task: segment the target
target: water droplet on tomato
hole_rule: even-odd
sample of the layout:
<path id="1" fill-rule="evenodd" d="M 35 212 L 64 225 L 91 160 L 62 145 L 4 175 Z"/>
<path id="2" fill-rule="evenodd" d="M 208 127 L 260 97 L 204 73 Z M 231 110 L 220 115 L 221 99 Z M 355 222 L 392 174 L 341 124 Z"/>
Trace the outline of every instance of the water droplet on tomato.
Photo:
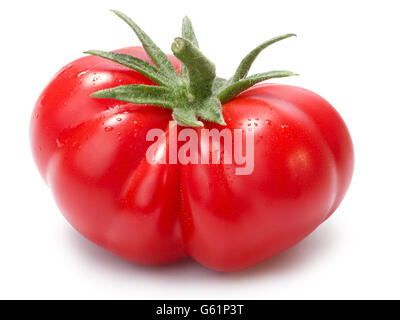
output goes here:
<path id="1" fill-rule="evenodd" d="M 84 71 L 78 74 L 78 78 L 79 78 L 84 75 L 89 71 L 87 70 L 85 71 Z"/>
<path id="2" fill-rule="evenodd" d="M 107 132 L 109 132 L 113 130 L 113 127 L 109 126 L 108 126 L 103 129 Z"/>
<path id="3" fill-rule="evenodd" d="M 57 147 L 60 148 L 64 146 L 64 142 L 63 144 L 57 137 L 56 141 Z"/>

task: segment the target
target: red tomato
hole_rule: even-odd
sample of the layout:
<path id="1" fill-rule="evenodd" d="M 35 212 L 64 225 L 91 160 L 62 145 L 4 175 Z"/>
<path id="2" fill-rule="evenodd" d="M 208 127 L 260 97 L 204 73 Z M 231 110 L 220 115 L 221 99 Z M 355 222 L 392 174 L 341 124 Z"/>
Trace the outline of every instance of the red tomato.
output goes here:
<path id="1" fill-rule="evenodd" d="M 154 106 L 136 105 L 115 100 L 91 98 L 90 94 L 99 90 L 129 84 L 154 84 L 141 74 L 113 62 L 94 56 L 88 56 L 77 60 L 66 66 L 54 77 L 38 99 L 31 122 L 31 141 L 34 157 L 41 174 L 52 190 L 60 210 L 73 227 L 93 242 L 128 260 L 144 264 L 162 264 L 188 256 L 211 269 L 226 271 L 239 270 L 256 264 L 297 243 L 324 221 L 339 205 L 349 185 L 353 169 L 353 150 L 350 136 L 342 119 L 329 103 L 315 93 L 295 86 L 268 84 L 255 86 L 223 105 L 223 115 L 229 129 L 253 129 L 255 136 L 254 170 L 252 174 L 239 176 L 234 173 L 233 164 L 150 164 L 145 157 L 146 151 L 153 142 L 145 140 L 146 134 L 150 129 L 159 128 L 167 133 L 172 111 Z M 117 51 L 150 61 L 141 47 L 132 47 Z M 206 123 L 207 128 L 222 128 L 218 124 Z M 175 68 L 179 68 L 178 60 L 170 56 Z"/>

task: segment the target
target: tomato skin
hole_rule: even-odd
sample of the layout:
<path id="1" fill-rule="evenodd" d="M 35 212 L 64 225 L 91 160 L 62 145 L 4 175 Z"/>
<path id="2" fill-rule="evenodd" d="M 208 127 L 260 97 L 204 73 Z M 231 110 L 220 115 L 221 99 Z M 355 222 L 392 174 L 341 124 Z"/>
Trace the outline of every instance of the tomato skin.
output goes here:
<path id="1" fill-rule="evenodd" d="M 159 128 L 168 133 L 168 124 L 171 119 L 171 111 L 159 107 L 135 105 L 118 101 L 91 98 L 90 94 L 98 90 L 128 84 L 153 84 L 150 80 L 134 71 L 99 57 L 89 56 L 77 60 L 62 69 L 47 86 L 36 103 L 31 122 L 31 143 L 35 161 L 46 183 L 50 186 L 60 210 L 73 227 L 93 242 L 128 260 L 144 264 L 161 264 L 189 256 L 211 269 L 226 271 L 240 270 L 256 264 L 295 244 L 311 232 L 335 210 L 342 200 L 351 180 L 354 160 L 351 138 L 342 119 L 329 103 L 316 94 L 304 89 L 287 85 L 264 84 L 251 88 L 223 106 L 223 113 L 228 129 L 255 130 L 255 151 L 254 170 L 251 175 L 237 176 L 234 172 L 234 165 L 178 164 L 149 164 L 145 158 L 146 151 L 152 143 L 145 140 L 148 129 Z M 117 50 L 150 61 L 141 47 L 132 47 Z M 178 70 L 180 64 L 174 57 L 169 57 Z M 206 124 L 210 128 L 223 128 L 217 125 Z"/>
<path id="2" fill-rule="evenodd" d="M 283 85 L 263 84 L 249 90 L 224 105 L 224 116 L 230 128 L 252 128 L 255 132 L 255 166 L 252 175 L 235 176 L 225 165 L 216 166 L 194 165 L 182 169 L 182 178 L 183 190 L 191 210 L 186 212 L 193 225 L 184 235 L 184 243 L 193 258 L 212 269 L 227 271 L 240 270 L 256 264 L 284 250 L 300 241 L 333 213 L 342 199 L 348 187 L 352 176 L 354 159 L 351 138 L 343 121 L 330 104 L 316 94 L 301 88 Z"/>

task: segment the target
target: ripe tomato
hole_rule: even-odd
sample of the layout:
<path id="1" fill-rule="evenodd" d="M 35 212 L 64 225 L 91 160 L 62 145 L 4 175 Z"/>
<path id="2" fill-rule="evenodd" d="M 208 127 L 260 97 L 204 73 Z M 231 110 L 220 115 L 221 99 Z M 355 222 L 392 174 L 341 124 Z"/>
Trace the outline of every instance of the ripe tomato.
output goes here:
<path id="1" fill-rule="evenodd" d="M 313 92 L 294 86 L 271 84 L 253 86 L 222 105 L 223 122 L 205 122 L 205 128 L 228 128 L 232 133 L 236 129 L 251 130 L 254 134 L 254 171 L 247 175 L 235 175 L 236 164 L 163 164 L 146 162 L 146 152 L 154 142 L 145 140 L 150 129 L 160 128 L 168 138 L 170 131 L 171 110 L 152 105 L 140 105 L 113 99 L 99 99 L 89 96 L 99 90 L 134 84 L 155 85 L 150 79 L 130 68 L 96 56 L 86 56 L 71 63 L 58 72 L 39 97 L 33 113 L 30 132 L 34 159 L 46 183 L 50 186 L 60 210 L 73 227 L 90 240 L 125 259 L 144 264 L 162 264 L 188 256 L 211 269 L 226 271 L 239 270 L 256 264 L 299 242 L 332 214 L 341 202 L 350 182 L 353 169 L 353 150 L 350 135 L 341 117 L 328 102 Z M 142 47 L 130 47 L 117 51 L 149 62 L 155 59 L 150 59 Z M 173 56 L 167 56 L 176 70 L 180 70 L 181 62 Z M 222 156 L 224 151 L 222 145 L 218 145 L 211 151 Z M 167 139 L 159 152 L 165 152 L 169 148 Z M 201 144 L 200 128 L 195 128 Z M 184 128 L 178 124 L 178 133 Z"/>
<path id="2" fill-rule="evenodd" d="M 63 68 L 53 79 L 40 96 L 33 113 L 31 128 L 32 149 L 38 168 L 53 192 L 60 209 L 70 223 L 88 239 L 126 259 L 145 264 L 159 264 L 190 256 L 208 267 L 219 270 L 236 270 L 251 266 L 295 244 L 312 231 L 334 211 L 343 198 L 351 178 L 353 167 L 353 151 L 350 136 L 342 119 L 326 100 L 308 90 L 286 85 L 263 84 L 250 89 L 223 105 L 223 113 L 228 129 L 252 127 L 255 131 L 255 149 L 254 170 L 251 175 L 237 176 L 227 165 L 203 164 L 149 164 L 145 159 L 146 150 L 153 143 L 145 140 L 146 132 L 153 128 L 167 129 L 172 111 L 160 107 L 136 105 L 113 100 L 91 98 L 90 94 L 98 90 L 126 84 L 152 84 L 149 80 L 137 72 L 98 57 L 89 56 L 77 60 Z M 149 61 L 141 47 L 118 50 Z M 177 68 L 179 62 L 171 56 L 171 60 Z"/>
<path id="3" fill-rule="evenodd" d="M 341 117 L 328 102 L 313 92 L 298 87 L 274 84 L 263 84 L 248 90 L 224 105 L 223 112 L 227 125 L 231 129 L 250 126 L 255 130 L 254 161 L 254 172 L 250 175 L 238 176 L 227 170 L 228 166 L 202 165 L 181 166 L 181 185 L 184 203 L 188 209 L 183 211 L 184 222 L 190 222 L 188 228 L 181 224 L 186 251 L 192 257 L 203 264 L 217 270 L 234 270 L 248 267 L 268 258 L 300 241 L 333 213 L 343 198 L 351 180 L 354 158 L 351 138 Z"/>

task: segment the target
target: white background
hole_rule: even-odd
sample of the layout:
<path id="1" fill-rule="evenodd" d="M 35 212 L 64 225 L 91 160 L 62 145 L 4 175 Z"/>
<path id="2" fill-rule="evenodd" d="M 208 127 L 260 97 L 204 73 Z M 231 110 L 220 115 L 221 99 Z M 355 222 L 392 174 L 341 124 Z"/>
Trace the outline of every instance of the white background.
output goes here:
<path id="1" fill-rule="evenodd" d="M 1 47 L 0 86 L 1 90 L 0 123 L 0 298 L 66 298 L 179 299 L 206 298 L 212 299 L 343 298 L 400 298 L 400 212 L 399 208 L 400 150 L 400 29 L 398 1 L 220 1 L 171 1 L 85 1 L 37 1 L 2 1 L 0 13 Z M 126 12 L 146 31 L 161 48 L 168 51 L 174 37 L 179 35 L 181 18 L 187 14 L 192 19 L 203 52 L 216 63 L 220 76 L 229 77 L 240 60 L 250 49 L 269 38 L 290 31 L 299 35 L 275 45 L 261 55 L 252 69 L 253 73 L 277 69 L 286 69 L 301 73 L 300 77 L 276 80 L 312 89 L 323 96 L 335 106 L 347 123 L 354 141 L 356 162 L 352 184 L 344 201 L 334 215 L 300 244 L 268 261 L 245 271 L 234 273 L 218 273 L 204 268 L 189 260 L 158 267 L 146 267 L 126 262 L 90 243 L 70 227 L 56 207 L 50 191 L 41 179 L 32 160 L 29 143 L 29 121 L 34 102 L 50 78 L 64 65 L 76 58 L 86 49 L 110 50 L 138 44 L 133 32 L 107 9 L 113 8 Z"/>

